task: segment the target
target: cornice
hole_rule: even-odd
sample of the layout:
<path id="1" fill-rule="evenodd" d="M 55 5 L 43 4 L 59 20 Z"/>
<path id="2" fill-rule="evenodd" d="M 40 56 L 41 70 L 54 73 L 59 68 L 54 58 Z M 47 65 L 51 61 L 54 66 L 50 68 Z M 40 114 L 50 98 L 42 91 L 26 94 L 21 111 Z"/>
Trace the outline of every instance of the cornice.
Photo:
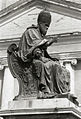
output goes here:
<path id="1" fill-rule="evenodd" d="M 61 0 L 38 0 L 37 5 L 41 8 L 45 8 L 53 12 L 54 12 L 67 16 L 74 18 L 79 19 L 81 20 L 81 17 L 79 15 L 81 14 L 80 10 L 81 12 L 81 5 L 80 4 L 69 1 Z"/>
<path id="2" fill-rule="evenodd" d="M 66 42 L 72 43 L 73 40 L 73 44 L 75 42 L 76 43 L 81 42 L 81 32 L 69 32 L 67 33 L 54 34 L 46 35 L 47 40 L 48 39 L 53 38 L 57 38 L 57 40 L 58 38 L 57 43 L 59 42 L 63 42 L 61 43 Z M 1 45 L 5 43 L 19 42 L 17 41 L 19 41 L 21 37 L 14 36 L 13 38 L 12 36 L 10 37 L 11 36 L 4 38 L 0 38 L 0 43 Z"/>
<path id="3" fill-rule="evenodd" d="M 6 21 L 10 19 L 13 20 L 11 19 L 15 19 L 13 18 L 25 11 L 28 10 L 34 6 L 35 6 L 35 0 L 22 0 L 24 1 L 20 0 L 15 3 L 0 11 L 0 24 L 2 24 L 3 23 L 4 25 Z"/>
<path id="4" fill-rule="evenodd" d="M 42 2 L 46 2 L 51 3 L 51 2 L 58 5 L 58 4 L 62 6 L 65 6 L 63 5 L 70 7 L 68 8 L 72 7 L 77 9 L 77 10 L 81 9 L 81 5 L 77 3 L 69 1 L 61 0 L 56 1 L 58 0 L 20 0 L 11 5 L 6 8 L 4 8 L 4 9 L 0 11 L 0 17 L 8 14 L 14 10 L 16 10 L 20 8 L 29 3 L 30 5 L 31 3 L 32 1 L 32 3 L 41 1 Z M 35 3 L 35 5 L 36 5 L 36 4 Z"/>
<path id="5" fill-rule="evenodd" d="M 81 60 L 81 51 L 75 51 L 73 52 L 69 52 L 57 53 L 50 53 L 50 56 L 54 58 L 56 57 L 57 58 L 61 60 L 67 60 L 76 59 Z"/>
<path id="6" fill-rule="evenodd" d="M 8 108 L 8 109 L 5 110 L 5 109 L 0 110 L 0 117 L 3 118 L 9 117 L 13 116 L 13 118 L 18 117 L 16 118 L 20 118 L 20 115 L 22 119 L 23 117 L 26 118 L 32 117 L 33 114 L 33 117 L 37 119 L 39 115 L 42 118 L 51 118 L 51 117 L 60 119 L 61 118 L 66 118 L 68 116 L 69 119 L 73 118 L 76 119 L 81 119 L 81 113 L 79 107 L 77 106 L 66 98 L 57 98 L 55 99 L 39 99 L 41 100 L 35 99 L 35 100 L 33 99 L 25 101 L 27 100 L 23 100 L 22 104 L 23 104 L 22 106 L 18 104 L 22 102 L 20 100 L 20 102 L 18 101 L 14 102 L 16 101 L 11 102 Z M 31 106 L 30 104 L 31 102 Z"/>
<path id="7" fill-rule="evenodd" d="M 68 46 L 69 48 L 69 44 L 70 46 L 73 45 L 71 46 L 75 45 L 78 46 L 78 44 L 81 44 L 81 33 L 79 32 L 73 32 L 75 33 L 70 33 L 58 34 L 46 36 L 49 38 L 52 37 L 57 37 L 55 36 L 59 37 L 59 38 L 58 42 L 53 44 L 50 48 L 52 49 L 50 50 L 48 50 L 51 56 L 55 58 L 55 57 L 61 59 L 59 60 L 74 59 L 80 59 L 81 61 L 81 49 L 80 51 L 81 48 L 78 49 L 80 50 L 76 50 L 76 47 L 75 50 L 70 50 L 68 49 L 67 52 L 65 51 L 62 52 L 60 51 L 56 53 L 55 52 L 55 51 L 56 50 L 58 50 L 56 49 L 62 45 L 63 46 L 64 44 L 64 47 Z M 18 44 L 20 39 L 20 37 L 16 38 L 11 38 L 1 39 L 0 42 L 0 63 L 1 61 L 3 65 L 3 61 L 6 66 L 7 64 L 7 49 L 10 44 L 14 43 Z M 55 49 L 54 51 L 53 47 L 54 49 L 55 47 Z"/>
<path id="8" fill-rule="evenodd" d="M 66 33 L 56 34 L 52 35 L 54 34 L 50 35 L 47 35 L 47 37 L 48 39 L 57 37 L 58 39 L 56 44 L 54 44 L 55 46 L 60 45 L 66 45 L 73 44 L 77 44 L 81 43 L 81 32 L 74 32 L 70 33 Z M 8 47 L 10 44 L 14 43 L 18 44 L 19 41 L 21 37 L 16 37 L 12 38 L 13 37 L 9 38 L 6 38 L 0 39 L 0 50 L 5 50 L 7 46 Z"/>
<path id="9" fill-rule="evenodd" d="M 9 6 L 1 11 L 0 12 L 0 24 L 4 24 L 3 23 L 8 21 L 6 20 L 12 19 L 23 12 L 30 9 L 30 8 L 34 7 L 38 7 L 43 9 L 44 8 L 45 8 L 53 12 L 54 12 L 64 15 L 78 19 L 80 19 L 81 21 L 81 5 L 80 5 L 76 3 L 66 1 L 62 0 L 57 0 L 59 1 L 55 0 L 22 0 L 24 1 L 20 0 L 15 3 Z"/>

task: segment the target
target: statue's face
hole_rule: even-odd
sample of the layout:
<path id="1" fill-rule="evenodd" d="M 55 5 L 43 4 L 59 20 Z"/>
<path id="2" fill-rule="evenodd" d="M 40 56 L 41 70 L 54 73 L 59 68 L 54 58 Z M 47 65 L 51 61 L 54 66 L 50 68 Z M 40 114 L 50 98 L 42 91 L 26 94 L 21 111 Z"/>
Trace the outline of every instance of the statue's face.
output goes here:
<path id="1" fill-rule="evenodd" d="M 49 27 L 49 24 L 45 23 L 39 23 L 39 28 L 42 35 L 46 35 L 47 31 Z"/>

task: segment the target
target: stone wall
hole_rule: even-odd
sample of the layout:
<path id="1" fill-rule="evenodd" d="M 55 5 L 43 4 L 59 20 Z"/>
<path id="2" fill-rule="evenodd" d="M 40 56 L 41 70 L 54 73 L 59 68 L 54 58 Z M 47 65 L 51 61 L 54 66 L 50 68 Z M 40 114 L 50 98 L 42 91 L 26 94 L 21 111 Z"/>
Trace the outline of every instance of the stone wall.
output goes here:
<path id="1" fill-rule="evenodd" d="M 0 10 L 1 10 L 5 8 L 14 3 L 18 1 L 19 0 L 0 0 Z"/>

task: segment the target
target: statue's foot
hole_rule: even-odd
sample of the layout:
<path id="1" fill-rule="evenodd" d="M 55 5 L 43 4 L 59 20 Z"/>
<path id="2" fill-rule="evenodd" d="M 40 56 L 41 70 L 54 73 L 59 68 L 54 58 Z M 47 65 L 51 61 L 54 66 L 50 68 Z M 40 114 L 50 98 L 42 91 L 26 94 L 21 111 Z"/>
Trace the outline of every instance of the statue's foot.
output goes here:
<path id="1" fill-rule="evenodd" d="M 47 93 L 43 95 L 45 95 L 45 98 L 54 98 L 55 96 L 55 95 L 51 93 Z"/>
<path id="2" fill-rule="evenodd" d="M 44 99 L 55 98 L 53 97 L 57 96 L 52 93 L 48 93 L 42 92 L 40 91 L 37 98 L 40 99 Z"/>

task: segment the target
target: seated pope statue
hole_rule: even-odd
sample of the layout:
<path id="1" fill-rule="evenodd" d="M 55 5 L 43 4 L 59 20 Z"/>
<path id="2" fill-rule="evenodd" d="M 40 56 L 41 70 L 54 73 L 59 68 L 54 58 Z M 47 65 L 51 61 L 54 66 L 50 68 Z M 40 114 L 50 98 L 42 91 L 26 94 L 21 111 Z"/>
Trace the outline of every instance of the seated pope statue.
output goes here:
<path id="1" fill-rule="evenodd" d="M 31 97 L 37 96 L 37 98 L 52 98 L 57 96 L 60 94 L 68 93 L 70 90 L 70 74 L 68 70 L 65 67 L 61 66 L 58 59 L 51 58 L 47 51 L 47 49 L 52 43 L 56 41 L 56 39 L 46 39 L 46 34 L 51 22 L 51 15 L 48 11 L 44 10 L 39 13 L 37 21 L 37 26 L 33 25 L 32 26 L 27 28 L 25 32 L 23 34 L 19 42 L 19 44 L 17 48 L 13 51 L 13 55 L 9 56 L 10 62 L 11 60 L 11 65 L 10 65 L 12 69 L 11 69 L 17 79 L 18 79 L 20 87 L 20 91 L 18 96 L 24 96 Z M 9 47 L 8 49 L 8 54 L 9 52 Z"/>

